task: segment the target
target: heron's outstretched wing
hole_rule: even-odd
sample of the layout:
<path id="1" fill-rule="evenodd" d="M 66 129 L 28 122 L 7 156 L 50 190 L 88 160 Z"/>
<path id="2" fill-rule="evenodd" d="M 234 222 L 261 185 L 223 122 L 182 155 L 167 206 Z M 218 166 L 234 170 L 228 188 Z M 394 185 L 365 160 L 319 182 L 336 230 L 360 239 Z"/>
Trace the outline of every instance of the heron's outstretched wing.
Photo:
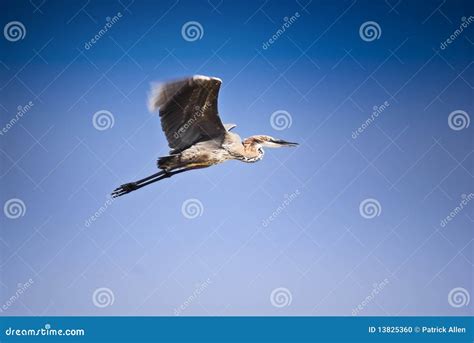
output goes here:
<path id="1" fill-rule="evenodd" d="M 221 83 L 221 79 L 204 76 L 193 76 L 193 77 L 164 84 L 154 89 L 150 99 L 150 110 L 154 111 L 159 108 L 159 112 L 162 128 L 165 134 L 171 149 L 175 153 L 183 150 L 198 142 L 224 136 L 226 131 L 218 115 L 218 94 Z"/>

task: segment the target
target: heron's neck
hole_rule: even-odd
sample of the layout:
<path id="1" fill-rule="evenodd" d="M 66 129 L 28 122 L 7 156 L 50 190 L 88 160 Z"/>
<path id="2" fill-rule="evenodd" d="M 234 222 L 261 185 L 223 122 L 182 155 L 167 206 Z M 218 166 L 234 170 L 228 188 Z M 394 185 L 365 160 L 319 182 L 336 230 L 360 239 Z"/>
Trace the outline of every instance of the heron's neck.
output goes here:
<path id="1" fill-rule="evenodd" d="M 264 153 L 260 145 L 253 141 L 250 141 L 247 139 L 242 142 L 243 146 L 243 150 L 242 159 L 245 162 L 255 162 L 261 160 L 263 157 Z"/>

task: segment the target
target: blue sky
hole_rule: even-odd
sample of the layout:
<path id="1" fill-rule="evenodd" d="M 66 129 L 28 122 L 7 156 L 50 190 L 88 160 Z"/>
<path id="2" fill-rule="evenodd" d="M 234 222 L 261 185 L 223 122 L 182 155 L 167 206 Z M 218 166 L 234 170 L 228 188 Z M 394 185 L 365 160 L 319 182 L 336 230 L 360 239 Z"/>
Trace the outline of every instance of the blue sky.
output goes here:
<path id="1" fill-rule="evenodd" d="M 266 2 L 242 1 L 124 1 L 72 2 L 48 1 L 40 5 L 26 1 L 3 1 L 0 10 L 3 28 L 15 20 L 23 24 L 21 39 L 4 33 L 0 40 L 0 125 L 7 130 L 0 136 L 1 202 L 5 208 L 0 220 L 0 305 L 9 303 L 1 315 L 175 315 L 177 310 L 182 315 L 353 315 L 439 315 L 466 315 L 472 313 L 472 305 L 463 300 L 472 294 L 474 205 L 470 201 L 473 189 L 472 118 L 473 28 L 468 24 L 444 49 L 440 47 L 474 11 L 468 1 L 428 1 L 423 3 L 372 1 L 288 1 Z M 218 104 L 223 121 L 237 123 L 236 132 L 243 137 L 261 133 L 301 143 L 297 149 L 267 150 L 264 159 L 256 164 L 230 162 L 211 168 L 183 174 L 110 202 L 107 195 L 120 184 L 154 173 L 156 158 L 169 152 L 157 116 L 147 111 L 147 96 L 151 83 L 196 74 L 216 76 L 223 80 Z M 114 123 L 102 131 L 93 126 L 94 113 L 107 110 Z M 198 39 L 182 35 L 182 27 L 197 21 Z M 366 22 L 375 30 L 376 38 L 359 34 Z M 182 209 L 190 199 L 197 209 L 197 218 Z M 12 198 L 20 207 L 18 215 L 5 205 Z M 34 283 L 17 297 L 19 285 L 31 279 Z M 375 215 L 360 206 L 366 199 L 375 209 Z M 20 117 L 17 108 L 30 103 L 34 104 Z M 450 114 L 461 122 L 461 129 L 448 120 Z M 297 18 L 281 33 L 282 25 L 293 16 Z M 114 24 L 104 32 L 99 31 L 115 16 Z M 288 121 L 277 122 L 270 120 L 275 113 Z M 275 35 L 276 39 L 266 50 L 262 45 Z M 84 45 L 97 35 L 101 37 L 88 48 Z M 453 217 L 443 226 L 440 221 L 449 216 Z M 356 139 L 352 133 L 364 125 Z"/>

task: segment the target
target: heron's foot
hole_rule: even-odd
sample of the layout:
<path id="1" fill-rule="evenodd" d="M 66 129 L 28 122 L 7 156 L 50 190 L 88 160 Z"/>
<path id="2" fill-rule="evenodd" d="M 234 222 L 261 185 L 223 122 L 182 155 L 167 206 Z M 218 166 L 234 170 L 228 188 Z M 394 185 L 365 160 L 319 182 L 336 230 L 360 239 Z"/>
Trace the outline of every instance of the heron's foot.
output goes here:
<path id="1" fill-rule="evenodd" d="M 112 193 L 112 197 L 118 197 L 131 192 L 139 188 L 137 183 L 135 182 L 130 182 L 132 183 L 127 183 L 122 185 L 114 190 Z"/>

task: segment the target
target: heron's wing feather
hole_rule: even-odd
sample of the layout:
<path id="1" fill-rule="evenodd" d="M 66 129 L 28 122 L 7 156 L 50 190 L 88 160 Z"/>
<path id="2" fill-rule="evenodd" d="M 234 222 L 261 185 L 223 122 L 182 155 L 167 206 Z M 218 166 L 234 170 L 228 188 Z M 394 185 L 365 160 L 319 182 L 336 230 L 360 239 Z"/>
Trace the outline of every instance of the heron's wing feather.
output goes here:
<path id="1" fill-rule="evenodd" d="M 227 123 L 225 124 L 224 125 L 224 129 L 225 127 L 226 131 L 230 131 L 236 127 L 237 125 L 233 123 Z"/>
<path id="2" fill-rule="evenodd" d="M 174 152 L 183 150 L 198 142 L 216 138 L 224 135 L 226 131 L 218 115 L 218 94 L 221 83 L 220 79 L 203 76 L 194 76 L 194 77 L 163 84 L 159 87 L 155 89 L 150 99 L 150 109 L 155 110 L 159 108 L 159 112 L 162 128 L 168 141 L 170 147 Z"/>

